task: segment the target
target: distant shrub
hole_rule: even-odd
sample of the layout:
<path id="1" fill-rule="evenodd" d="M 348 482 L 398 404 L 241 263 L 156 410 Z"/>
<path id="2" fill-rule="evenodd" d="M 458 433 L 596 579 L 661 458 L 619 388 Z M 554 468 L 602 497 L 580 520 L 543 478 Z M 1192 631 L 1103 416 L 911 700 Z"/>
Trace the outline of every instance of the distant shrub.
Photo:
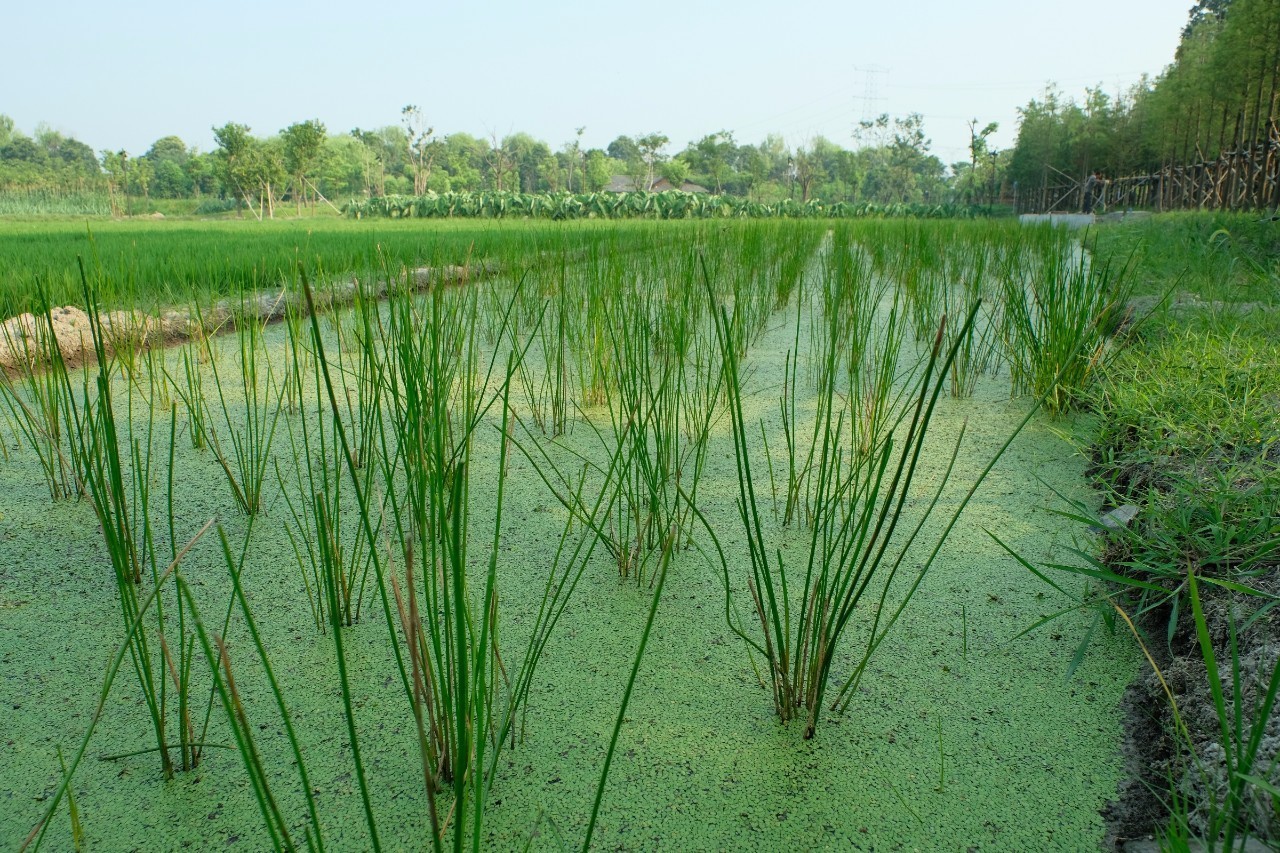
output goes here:
<path id="1" fill-rule="evenodd" d="M 209 198 L 200 202 L 196 207 L 194 213 L 196 215 L 213 215 L 231 212 L 237 210 L 241 207 L 241 203 L 235 199 L 223 199 Z"/>

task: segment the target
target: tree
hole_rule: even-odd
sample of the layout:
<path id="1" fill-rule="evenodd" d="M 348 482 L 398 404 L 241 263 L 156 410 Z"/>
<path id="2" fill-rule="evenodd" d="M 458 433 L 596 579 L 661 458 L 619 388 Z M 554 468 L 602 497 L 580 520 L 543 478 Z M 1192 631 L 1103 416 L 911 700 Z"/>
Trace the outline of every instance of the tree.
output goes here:
<path id="1" fill-rule="evenodd" d="M 222 179 L 225 186 L 232 191 L 233 196 L 240 197 L 249 205 L 250 188 L 247 184 L 249 176 L 249 161 L 252 156 L 252 138 L 249 134 L 250 129 L 247 125 L 229 122 L 220 128 L 212 128 L 219 149 L 218 153 Z"/>
<path id="2" fill-rule="evenodd" d="M 489 145 L 484 140 L 466 133 L 454 133 L 444 138 L 441 156 L 441 167 L 448 177 L 447 187 L 456 191 L 476 191 L 484 186 L 484 173 L 489 157 Z"/>
<path id="3" fill-rule="evenodd" d="M 128 153 L 122 149 L 116 152 L 105 150 L 101 152 L 103 170 L 106 174 L 110 206 L 114 217 L 119 217 L 128 210 L 127 196 L 123 195 L 127 184 L 127 175 Z M 124 196 L 124 206 L 121 206 L 121 196 Z"/>
<path id="4" fill-rule="evenodd" d="M 156 140 L 143 156 L 154 163 L 166 160 L 174 161 L 180 164 L 185 162 L 190 154 L 184 141 L 176 135 L 169 135 Z"/>
<path id="5" fill-rule="evenodd" d="M 581 125 L 575 130 L 576 136 L 572 143 L 566 143 L 563 150 L 566 155 L 567 177 L 567 188 L 569 192 L 573 192 L 574 174 L 582 159 L 581 139 L 586 127 Z"/>
<path id="6" fill-rule="evenodd" d="M 415 195 L 422 195 L 426 190 L 437 152 L 437 147 L 434 143 L 434 128 L 426 125 L 422 111 L 415 105 L 408 105 L 402 109 L 402 120 L 407 136 L 408 148 L 414 171 L 413 176 L 413 191 Z"/>
<path id="7" fill-rule="evenodd" d="M 380 157 L 384 167 L 380 176 L 382 195 L 397 192 L 412 193 L 413 181 L 413 165 L 411 161 L 408 134 L 402 126 L 390 125 L 375 130 L 379 145 Z"/>
<path id="8" fill-rule="evenodd" d="M 354 198 L 363 194 L 366 188 L 364 163 L 367 149 L 360 140 L 348 134 L 326 136 L 322 153 L 314 170 L 310 175 L 311 184 L 318 192 L 318 196 Z"/>
<path id="9" fill-rule="evenodd" d="M 610 142 L 606 149 L 608 157 L 626 164 L 632 160 L 641 158 L 641 152 L 635 141 L 628 136 L 622 135 Z"/>
<path id="10" fill-rule="evenodd" d="M 690 163 L 682 156 L 676 156 L 665 162 L 661 167 L 661 175 L 676 189 L 681 189 L 689 179 L 691 172 Z"/>
<path id="11" fill-rule="evenodd" d="M 649 168 L 645 162 L 643 153 L 635 140 L 628 136 L 623 135 L 616 138 L 606 147 L 607 156 L 621 166 L 622 173 L 630 179 L 631 189 L 638 190 L 647 188 L 653 182 L 645 183 Z"/>
<path id="12" fill-rule="evenodd" d="M 814 185 L 827 176 L 822 159 L 815 145 L 811 143 L 808 149 L 803 146 L 798 147 L 793 156 L 793 173 L 796 184 L 801 188 L 801 201 L 806 202 L 810 200 L 811 193 Z"/>
<path id="13" fill-rule="evenodd" d="M 153 175 L 151 182 L 151 194 L 159 198 L 178 198 L 190 196 L 196 189 L 193 181 L 184 168 L 191 156 L 185 144 L 179 137 L 171 135 L 156 140 L 142 157 L 150 165 Z"/>
<path id="14" fill-rule="evenodd" d="M 211 153 L 192 152 L 182 167 L 182 171 L 191 185 L 193 194 L 198 197 L 204 194 L 216 195 L 224 190 L 219 179 L 219 167 L 216 155 Z"/>
<path id="15" fill-rule="evenodd" d="M 507 136 L 502 140 L 501 149 L 515 177 L 514 185 L 511 189 L 528 193 L 536 192 L 543 187 L 543 181 L 549 178 L 548 183 L 558 183 L 558 178 L 551 174 L 559 170 L 548 145 L 526 133 L 521 132 Z"/>
<path id="16" fill-rule="evenodd" d="M 945 164 L 929 152 L 931 143 L 924 133 L 922 115 L 913 113 L 905 117 L 890 118 L 886 113 L 871 121 L 860 122 L 854 138 L 864 144 L 856 153 L 861 179 L 860 198 L 881 203 L 919 203 L 937 201 L 944 197 L 947 188 Z"/>
<path id="17" fill-rule="evenodd" d="M 1189 12 L 1189 19 L 1182 33 L 1182 39 L 1190 38 L 1197 26 L 1208 21 L 1219 22 L 1224 19 L 1231 4 L 1231 0 L 1198 0 Z"/>
<path id="18" fill-rule="evenodd" d="M 298 213 L 301 214 L 302 206 L 307 199 L 308 175 L 317 167 L 324 151 L 324 146 L 327 135 L 325 125 L 317 119 L 291 124 L 281 134 L 284 167 L 293 178 L 294 184 L 294 197 L 296 201 Z M 311 205 L 314 209 L 315 198 L 312 194 Z"/>
<path id="19" fill-rule="evenodd" d="M 968 201 L 971 205 L 975 203 L 979 174 L 978 163 L 980 158 L 985 159 L 990 151 L 987 141 L 988 137 L 997 131 L 999 126 L 997 122 L 989 122 L 981 130 L 977 129 L 978 121 L 975 117 L 969 123 L 971 138 L 969 149 L 971 156 L 970 169 L 968 173 L 970 179 L 967 188 Z"/>
<path id="20" fill-rule="evenodd" d="M 191 179 L 179 163 L 168 159 L 156 161 L 147 160 L 151 167 L 154 176 L 151 182 L 152 188 L 152 194 L 159 198 L 180 198 L 187 197 L 193 194 L 195 188 Z"/>
<path id="21" fill-rule="evenodd" d="M 350 131 L 350 136 L 358 142 L 364 195 L 368 197 L 384 194 L 385 180 L 385 164 L 381 154 L 381 140 L 376 132 L 363 130 L 357 127 Z"/>
<path id="22" fill-rule="evenodd" d="M 782 137 L 777 134 L 769 134 L 759 146 L 744 145 L 738 150 L 737 158 L 741 164 L 739 172 L 746 196 L 757 201 L 766 199 L 777 200 L 784 196 L 783 185 L 790 180 L 790 154 Z"/>
<path id="23" fill-rule="evenodd" d="M 591 149 L 586 152 L 583 163 L 584 184 L 587 191 L 596 192 L 604 190 L 608 185 L 612 176 L 609 159 L 605 152 L 599 149 Z"/>
<path id="24" fill-rule="evenodd" d="M 219 158 L 224 184 L 249 207 L 253 208 L 253 196 L 257 195 L 257 219 L 274 218 L 275 188 L 285 175 L 279 145 L 268 145 L 250 135 L 250 128 L 245 125 L 229 122 L 220 128 L 212 129 L 219 148 Z"/>
<path id="25" fill-rule="evenodd" d="M 735 172 L 733 160 L 737 152 L 737 148 L 732 131 L 722 130 L 716 133 L 710 134 L 691 144 L 684 154 L 696 174 L 714 187 L 714 191 L 718 194 L 723 192 L 725 184 L 733 178 Z"/>
<path id="26" fill-rule="evenodd" d="M 1050 185 L 1065 186 L 1097 168 L 1109 176 L 1150 175 L 1171 166 L 1188 166 L 1266 145 L 1269 125 L 1280 117 L 1280 5 L 1274 0 L 1199 0 L 1194 5 L 1172 62 L 1157 79 L 1144 79 L 1128 90 L 1110 95 L 1099 88 L 1086 89 L 1083 100 L 1066 97 L 1051 88 L 1021 109 L 1017 141 L 1008 160 L 1008 176 L 1025 200 L 1033 195 L 1048 202 L 1046 191 Z M 1259 183 L 1231 197 L 1233 204 L 1264 202 Z"/>
<path id="27" fill-rule="evenodd" d="M 150 201 L 150 189 L 155 174 L 152 162 L 144 158 L 135 158 L 129 164 L 128 176 L 129 188 L 137 195 L 141 195 L 145 200 Z"/>
<path id="28" fill-rule="evenodd" d="M 510 154 L 499 141 L 495 131 L 491 135 L 491 145 L 487 153 L 486 161 L 488 165 L 493 188 L 498 191 L 503 191 L 509 180 L 514 174 L 518 183 L 518 174 L 515 163 Z"/>
<path id="29" fill-rule="evenodd" d="M 666 159 L 662 152 L 669 143 L 669 138 L 661 133 L 655 132 L 646 135 L 636 140 L 636 145 L 646 168 L 646 180 L 644 190 L 649 190 L 653 187 L 656 167 Z"/>
<path id="30" fill-rule="evenodd" d="M 34 140 L 20 133 L 15 133 L 0 150 L 0 159 L 21 162 L 40 167 L 47 166 L 49 159 L 46 150 Z"/>

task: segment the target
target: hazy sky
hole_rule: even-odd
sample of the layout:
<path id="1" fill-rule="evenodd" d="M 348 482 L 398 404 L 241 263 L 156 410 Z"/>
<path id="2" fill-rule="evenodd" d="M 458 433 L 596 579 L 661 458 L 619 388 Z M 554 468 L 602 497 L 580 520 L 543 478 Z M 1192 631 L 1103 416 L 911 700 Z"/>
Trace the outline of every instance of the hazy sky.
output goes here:
<path id="1" fill-rule="evenodd" d="M 666 0 L 621 4 L 566 0 L 432 3 L 385 0 L 341 4 L 231 0 L 201 4 L 165 2 L 12 2 L 0 16 L 0 107 L 28 134 L 42 121 L 95 147 L 143 152 L 159 137 L 173 133 L 206 151 L 214 146 L 211 127 L 236 120 L 267 136 L 295 121 L 319 117 L 332 133 L 398 123 L 402 106 L 417 103 L 440 134 L 463 131 L 482 136 L 524 130 L 558 148 L 584 124 L 586 145 L 603 147 L 617 135 L 661 131 L 672 139 L 671 153 L 707 133 L 729 128 L 745 143 L 779 131 L 793 146 L 819 134 L 850 147 L 852 127 L 866 114 L 921 112 L 938 156 L 948 163 L 967 158 L 968 118 L 1001 122 L 996 147 L 1013 144 L 1017 110 L 1053 80 L 1069 95 L 1099 83 L 1112 93 L 1169 63 L 1192 0 L 901 0 L 897 2 L 814 0 Z"/>

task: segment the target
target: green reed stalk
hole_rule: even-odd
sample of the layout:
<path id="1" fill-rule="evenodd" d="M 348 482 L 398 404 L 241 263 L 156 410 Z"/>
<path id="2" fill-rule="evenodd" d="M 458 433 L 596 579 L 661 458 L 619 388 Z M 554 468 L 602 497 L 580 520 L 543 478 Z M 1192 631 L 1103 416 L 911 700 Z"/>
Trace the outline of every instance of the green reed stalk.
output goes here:
<path id="1" fill-rule="evenodd" d="M 179 358 L 183 367 L 180 377 L 174 377 L 165 367 L 165 372 L 173 391 L 182 402 L 186 411 L 189 435 L 192 448 L 200 451 L 207 446 L 208 422 L 208 406 L 205 398 L 200 355 L 210 351 L 202 328 L 197 333 L 199 339 L 195 343 L 181 347 Z"/>
<path id="2" fill-rule="evenodd" d="M 209 338 L 204 338 L 205 351 L 210 364 L 231 452 L 225 451 L 215 428 L 209 427 L 208 440 L 225 475 L 237 505 L 247 515 L 256 515 L 262 508 L 262 491 L 266 479 L 276 427 L 283 408 L 284 387 L 274 389 L 270 361 L 263 363 L 262 340 L 263 322 L 246 311 L 237 322 L 239 381 L 238 390 L 244 398 L 243 418 L 233 416 L 235 406 L 229 403 Z"/>
<path id="3" fill-rule="evenodd" d="M 291 420 L 285 420 L 293 459 L 292 489 L 286 482 L 277 460 L 276 476 L 291 519 L 286 528 L 304 584 L 316 626 L 322 633 L 330 620 L 327 589 L 334 588 L 340 609 L 340 623 L 347 627 L 359 620 L 378 535 L 382 528 L 382 515 L 378 514 L 369 539 L 362 524 L 356 524 L 351 542 L 343 512 L 345 491 L 341 471 L 331 472 L 330 461 L 340 451 L 327 423 L 323 378 L 317 362 L 313 360 L 313 377 L 318 403 L 316 427 L 313 431 L 305 421 L 296 430 Z M 362 340 L 360 381 L 361 415 L 352 419 L 362 448 L 349 461 L 360 473 L 362 493 L 372 500 L 379 472 L 377 465 L 361 465 L 360 458 L 372 459 L 377 450 L 381 427 L 377 388 L 382 368 L 375 353 L 369 352 L 376 344 L 368 337 Z M 301 355 L 306 345 L 292 338 L 295 330 L 290 328 L 290 348 Z M 305 357 L 294 357 L 290 368 L 300 371 Z M 301 376 L 293 380 L 301 387 Z M 342 369 L 342 355 L 337 368 Z"/>
<path id="4" fill-rule="evenodd" d="M 768 660 L 775 709 L 782 721 L 791 720 L 802 707 L 806 713 L 805 738 L 813 736 L 837 647 L 855 610 L 882 565 L 888 569 L 885 592 L 924 522 L 901 539 L 895 536 L 938 397 L 956 350 L 942 351 L 943 329 L 939 330 L 924 371 L 915 384 L 913 412 L 899 450 L 891 431 L 866 457 L 844 450 L 845 413 L 833 406 L 833 389 L 828 385 L 815 466 L 814 505 L 807 564 L 802 578 L 792 577 L 778 549 L 776 565 L 770 558 L 752 477 L 733 324 L 723 307 L 716 328 L 723 353 L 739 483 L 738 509 L 747 536 L 751 573 L 747 583 L 763 636 L 763 644 L 751 642 Z M 796 579 L 802 581 L 800 598 L 791 597 Z M 965 322 L 971 326 L 978 310 L 976 304 Z M 834 338 L 827 360 L 834 360 Z"/>
<path id="5" fill-rule="evenodd" d="M 1003 279 L 1002 333 L 1015 394 L 1047 395 L 1046 407 L 1053 413 L 1062 413 L 1072 406 L 1107 355 L 1107 329 L 1130 294 L 1129 262 L 1116 267 L 1112 259 L 1093 260 L 1083 247 L 1043 246 L 1033 263 L 1017 267 L 1015 273 Z"/>
<path id="6" fill-rule="evenodd" d="M 131 469 L 127 475 L 120 451 L 121 436 L 114 411 L 110 369 L 97 311 L 97 300 L 85 282 L 85 294 L 98 366 L 96 380 L 97 395 L 93 403 L 86 402 L 83 470 L 86 484 L 112 563 L 122 616 L 127 627 L 139 611 L 138 588 L 144 577 L 144 567 L 149 567 L 153 584 L 159 585 L 160 573 L 150 515 L 150 476 L 153 451 L 154 411 L 148 402 L 145 438 L 136 438 L 130 420 L 127 439 Z M 185 635 L 178 636 L 179 663 L 175 666 L 166 633 L 163 600 L 157 599 L 157 638 L 160 657 L 155 657 L 146 631 L 133 634 L 128 648 L 151 721 L 165 779 L 175 774 L 167 738 L 167 670 L 180 693 L 190 684 L 178 671 L 187 672 Z M 184 771 L 200 758 L 187 710 L 187 697 L 179 695 L 179 746 Z M 169 471 L 170 509 L 172 513 L 173 467 Z M 176 432 L 176 413 L 171 421 L 171 438 Z M 180 609 L 179 629 L 186 627 Z M 128 408 L 132 410 L 132 392 Z"/>
<path id="7" fill-rule="evenodd" d="M 78 457 L 76 445 L 81 431 L 80 413 L 76 406 L 64 357 L 54 330 L 50 306 L 44 287 L 37 288 L 37 305 L 30 326 L 20 326 L 18 335 L 13 335 L 6 326 L 1 344 L 15 355 L 16 385 L 13 378 L 0 369 L 0 395 L 19 433 L 36 455 L 54 501 L 83 495 L 84 491 L 76 466 Z"/>
<path id="8" fill-rule="evenodd" d="M 394 364 L 380 386 L 392 407 L 389 422 L 398 450 L 381 454 L 383 475 L 389 485 L 403 477 L 406 491 L 388 490 L 388 508 L 399 540 L 396 546 L 406 567 L 407 595 L 375 550 L 373 564 L 406 696 L 415 720 L 433 826 L 432 845 L 437 848 L 451 825 L 455 851 L 479 838 L 485 795 L 497 765 L 497 746 L 506 737 L 494 738 L 500 686 L 507 684 L 497 647 L 496 538 L 479 607 L 473 602 L 466 578 L 469 504 L 468 488 L 472 435 L 497 400 L 509 411 L 509 386 L 524 350 L 511 353 L 498 395 L 487 399 L 475 389 L 490 387 L 497 353 L 483 377 L 478 376 L 474 290 L 451 300 L 440 287 L 427 296 L 428 316 L 418 315 L 408 288 L 393 294 L 384 346 Z M 366 535 L 373 539 L 372 507 L 354 463 L 314 314 L 313 341 L 333 419 L 334 433 L 354 487 Z M 443 783 L 453 788 L 451 813 L 443 819 L 433 801 Z M 388 586 L 394 594 L 405 640 L 397 636 L 387 595 Z M 508 721 L 528 689 L 513 693 L 505 688 Z M 424 563 L 420 581 L 412 576 L 417 559 Z M 349 700 L 350 684 L 343 676 L 344 703 Z M 501 478 L 505 469 L 505 445 L 499 461 Z M 355 718 L 348 716 L 353 738 Z M 510 428 L 504 415 L 503 434 Z M 304 276 L 304 294 L 311 293 Z"/>

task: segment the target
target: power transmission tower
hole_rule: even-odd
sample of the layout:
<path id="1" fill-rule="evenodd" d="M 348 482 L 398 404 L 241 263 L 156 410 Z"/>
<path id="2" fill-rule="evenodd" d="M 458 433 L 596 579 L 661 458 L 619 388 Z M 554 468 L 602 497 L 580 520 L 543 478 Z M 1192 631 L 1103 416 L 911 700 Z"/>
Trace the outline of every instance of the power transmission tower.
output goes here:
<path id="1" fill-rule="evenodd" d="M 879 75 L 887 73 L 888 69 L 878 65 L 856 66 L 855 71 L 863 76 L 863 93 L 862 97 L 854 96 L 854 100 L 862 100 L 862 113 L 861 120 L 865 122 L 873 121 L 879 113 L 875 105 L 887 99 L 878 95 L 879 89 Z"/>

